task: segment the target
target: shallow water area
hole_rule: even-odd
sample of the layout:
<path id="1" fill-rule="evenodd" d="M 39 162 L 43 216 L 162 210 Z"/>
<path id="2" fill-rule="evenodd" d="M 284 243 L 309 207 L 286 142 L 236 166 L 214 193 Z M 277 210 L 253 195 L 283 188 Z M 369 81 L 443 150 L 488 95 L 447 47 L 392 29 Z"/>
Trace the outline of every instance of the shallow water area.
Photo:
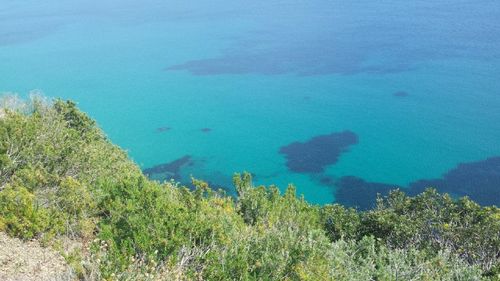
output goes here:
<path id="1" fill-rule="evenodd" d="M 492 202 L 499 205 L 498 189 L 487 184 L 498 181 L 500 167 L 495 159 L 500 155 L 500 5 L 498 1 L 393 1 L 340 1 L 334 0 L 252 1 L 202 0 L 197 2 L 148 0 L 142 1 L 24 1 L 0 0 L 0 92 L 16 92 L 26 96 L 33 89 L 42 90 L 47 96 L 71 99 L 98 121 L 112 141 L 123 147 L 142 168 L 152 173 L 159 171 L 158 179 L 171 177 L 186 183 L 191 175 L 231 191 L 231 177 L 234 172 L 250 171 L 257 184 L 275 184 L 284 189 L 291 182 L 311 202 L 322 204 L 337 200 L 352 205 L 367 204 L 362 190 L 401 186 L 410 190 L 423 182 L 456 195 L 470 195 L 473 199 L 498 198 Z M 313 145 L 293 145 L 293 164 L 282 149 L 293 144 L 308 144 L 311 140 L 352 131 L 357 140 L 338 146 L 336 141 Z"/>

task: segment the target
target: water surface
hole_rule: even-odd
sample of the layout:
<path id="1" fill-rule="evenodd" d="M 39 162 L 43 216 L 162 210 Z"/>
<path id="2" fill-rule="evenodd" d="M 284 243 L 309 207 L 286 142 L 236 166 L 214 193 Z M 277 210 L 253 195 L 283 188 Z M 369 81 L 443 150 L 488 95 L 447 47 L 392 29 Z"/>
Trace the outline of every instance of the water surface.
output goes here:
<path id="1" fill-rule="evenodd" d="M 411 189 L 413 183 L 424 182 L 457 195 L 466 195 L 489 204 L 481 198 L 496 198 L 499 203 L 500 167 L 491 158 L 500 154 L 500 2 L 487 0 L 351 1 L 324 0 L 260 1 L 225 0 L 177 1 L 68 1 L 0 0 L 0 92 L 16 92 L 24 95 L 36 88 L 49 96 L 73 99 L 99 123 L 114 142 L 127 149 L 133 159 L 149 172 L 160 171 L 156 178 L 169 177 L 185 182 L 192 175 L 231 190 L 231 177 L 234 172 L 248 171 L 253 173 L 257 184 L 276 184 L 284 188 L 292 181 L 309 202 L 328 203 L 335 200 L 354 205 L 364 205 L 366 190 L 385 191 L 387 186 Z M 357 141 L 342 142 L 342 132 L 351 132 Z M 292 165 L 283 150 L 293 148 Z M 475 188 L 470 182 L 487 186 Z M 334 136 L 332 141 L 321 136 Z"/>

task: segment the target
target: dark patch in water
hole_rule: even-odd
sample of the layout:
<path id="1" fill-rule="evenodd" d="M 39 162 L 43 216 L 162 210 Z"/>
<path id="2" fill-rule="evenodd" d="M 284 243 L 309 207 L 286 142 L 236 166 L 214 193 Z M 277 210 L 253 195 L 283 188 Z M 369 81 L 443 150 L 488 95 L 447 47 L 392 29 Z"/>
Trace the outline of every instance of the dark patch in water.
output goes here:
<path id="1" fill-rule="evenodd" d="M 158 132 L 165 132 L 171 130 L 171 127 L 160 127 L 155 130 Z"/>
<path id="2" fill-rule="evenodd" d="M 223 190 L 224 193 L 230 196 L 235 196 L 236 192 L 232 182 L 232 176 L 224 174 L 218 171 L 212 172 L 208 174 L 204 174 L 204 164 L 207 160 L 203 158 L 194 158 L 189 155 L 187 155 L 168 163 L 162 164 L 143 170 L 143 171 L 151 180 L 166 181 L 173 180 L 194 191 L 195 187 L 193 184 L 191 176 L 197 179 L 207 182 L 213 191 Z"/>
<path id="3" fill-rule="evenodd" d="M 415 194 L 430 186 L 436 188 L 440 191 L 449 193 L 458 196 L 468 196 L 482 205 L 500 205 L 500 157 L 494 157 L 481 161 L 460 164 L 455 168 L 444 174 L 441 179 L 421 180 L 410 184 L 410 187 Z"/>
<path id="4" fill-rule="evenodd" d="M 189 155 L 187 155 L 175 160 L 171 162 L 162 164 L 149 168 L 143 170 L 144 174 L 152 179 L 163 180 L 173 179 L 177 181 L 180 181 L 182 177 L 180 173 L 182 167 L 186 165 L 190 165 L 192 162 L 192 157 Z"/>
<path id="5" fill-rule="evenodd" d="M 333 178 L 326 176 L 319 178 L 320 183 L 324 185 L 331 185 L 335 183 L 335 180 Z"/>
<path id="6" fill-rule="evenodd" d="M 393 96 L 398 97 L 405 97 L 409 96 L 409 93 L 404 91 L 400 91 L 393 93 Z"/>
<path id="7" fill-rule="evenodd" d="M 222 191 L 221 193 L 224 195 L 231 196 L 236 198 L 237 194 L 235 189 L 232 184 L 232 183 L 229 185 L 222 185 L 221 183 L 217 182 L 210 181 L 206 181 L 210 188 L 214 191 L 218 192 Z"/>
<path id="8" fill-rule="evenodd" d="M 242 33 L 217 56 L 205 58 L 200 57 L 167 67 L 168 71 L 187 71 L 195 75 L 255 74 L 266 75 L 294 74 L 299 75 L 355 74 L 362 73 L 376 74 L 395 73 L 411 70 L 426 62 L 444 58 L 463 57 L 482 60 L 497 57 L 500 40 L 495 34 L 499 34 L 500 26 L 491 11 L 498 11 L 495 0 L 475 6 L 463 0 L 452 7 L 431 1 L 388 5 L 382 5 L 377 1 L 350 1 L 339 5 L 337 1 L 300 1 L 301 3 L 282 5 L 274 3 L 280 7 L 269 4 L 251 12 L 258 16 L 261 27 L 248 32 Z M 417 15 L 408 17 L 408 9 L 427 12 Z M 456 27 L 466 19 L 469 24 Z"/>
<path id="9" fill-rule="evenodd" d="M 423 179 L 411 183 L 403 190 L 410 195 L 415 195 L 430 187 L 436 188 L 440 192 L 445 192 L 455 196 L 468 196 L 475 201 L 482 205 L 500 205 L 500 157 L 493 157 L 482 161 L 466 163 L 462 163 L 445 174 L 439 179 Z M 376 194 L 387 195 L 389 191 L 397 187 L 396 185 L 367 182 L 360 178 L 350 176 L 348 177 L 342 177 L 336 184 L 336 198 L 337 202 L 350 206 L 356 206 L 362 209 L 367 209 L 374 206 Z"/>
<path id="10" fill-rule="evenodd" d="M 228 175 L 225 174 L 219 171 L 218 171 L 213 172 L 213 173 L 205 175 L 199 175 L 199 178 L 204 181 L 208 183 L 208 184 L 212 190 L 217 191 L 220 189 L 226 194 L 230 196 L 236 196 L 236 190 L 233 185 L 233 181 L 232 176 Z M 193 188 L 195 187 L 191 184 L 187 185 Z"/>
<path id="11" fill-rule="evenodd" d="M 28 25 L 21 21 L 14 20 L 15 25 L 3 27 L 0 31 L 0 46 L 5 46 L 26 43 L 43 38 L 57 31 L 61 24 L 54 22 L 38 22 Z"/>
<path id="12" fill-rule="evenodd" d="M 287 159 L 286 165 L 291 171 L 299 173 L 319 173 L 323 172 L 326 166 L 336 163 L 339 157 L 342 153 L 346 152 L 349 146 L 357 143 L 358 139 L 357 135 L 350 131 L 345 131 L 338 133 L 333 133 L 326 135 L 317 136 L 304 143 L 299 142 L 295 142 L 280 148 L 280 153 L 285 155 Z"/>
<path id="13" fill-rule="evenodd" d="M 362 72 L 378 72 L 386 73 L 386 69 L 382 69 L 371 70 L 365 69 L 362 71 L 358 68 L 361 63 L 360 58 L 354 55 L 348 54 L 344 56 L 329 56 L 326 51 L 323 55 L 310 53 L 313 50 L 293 49 L 288 46 L 278 50 L 271 50 L 258 54 L 248 54 L 244 52 L 242 55 L 238 54 L 239 50 L 234 54 L 229 54 L 225 56 L 208 59 L 193 60 L 181 64 L 165 67 L 164 71 L 179 71 L 188 70 L 191 74 L 200 76 L 213 75 L 236 74 L 247 74 L 278 75 L 293 72 L 301 76 L 324 75 L 335 73 L 352 74 Z"/>
<path id="14" fill-rule="evenodd" d="M 335 193 L 336 202 L 352 207 L 356 207 L 362 210 L 365 210 L 374 207 L 377 194 L 381 194 L 382 196 L 387 195 L 390 190 L 397 188 L 397 186 L 383 183 L 367 182 L 360 178 L 352 176 L 344 176 L 335 184 L 336 188 L 336 195 Z"/>
<path id="15" fill-rule="evenodd" d="M 268 179 L 273 179 L 281 175 L 282 174 L 278 171 L 267 174 L 259 174 L 259 175 L 252 173 L 252 176 L 255 181 L 263 180 Z"/>
<path id="16" fill-rule="evenodd" d="M 205 133 L 211 132 L 213 130 L 210 128 L 202 128 L 201 131 Z"/>

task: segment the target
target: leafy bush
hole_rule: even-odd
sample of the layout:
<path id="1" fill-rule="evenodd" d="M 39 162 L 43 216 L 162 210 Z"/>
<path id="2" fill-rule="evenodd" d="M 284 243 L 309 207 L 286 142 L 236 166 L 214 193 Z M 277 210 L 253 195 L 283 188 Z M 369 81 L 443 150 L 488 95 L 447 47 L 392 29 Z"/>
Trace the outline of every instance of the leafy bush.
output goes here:
<path id="1" fill-rule="evenodd" d="M 413 247 L 434 252 L 448 250 L 457 255 L 472 265 L 480 265 L 486 272 L 499 265 L 500 249 L 500 209 L 493 207 L 482 207 L 467 198 L 462 198 L 456 201 L 446 194 L 439 194 L 433 189 L 429 189 L 423 193 L 414 197 L 409 197 L 400 191 L 394 191 L 386 198 L 379 198 L 377 208 L 362 214 L 361 235 L 372 235 L 383 240 L 390 248 L 404 248 Z"/>
<path id="2" fill-rule="evenodd" d="M 36 96 L 26 103 L 11 96 L 1 100 L 3 116 L 0 120 L 0 188 L 4 196 L 11 195 L 0 202 L 6 210 L 1 214 L 10 218 L 1 220 L 7 232 L 25 238 L 48 235 L 52 236 L 62 234 L 73 237 L 80 236 L 87 237 L 93 234 L 97 219 L 96 215 L 97 183 L 104 180 L 115 181 L 129 175 L 141 175 L 139 168 L 129 160 L 124 152 L 110 143 L 89 117 L 77 109 L 74 103 L 58 100 L 53 103 Z M 29 207 L 26 212 L 20 211 L 14 213 L 7 207 L 17 205 Z M 45 218 L 38 218 L 43 215 L 51 217 L 49 221 Z M 10 202 L 16 198 L 16 203 Z"/>
<path id="3" fill-rule="evenodd" d="M 0 101 L 0 230 L 24 239 L 41 238 L 58 248 L 67 238 L 82 245 L 63 254 L 82 279 L 154 280 L 472 280 L 500 278 L 500 210 L 495 207 L 481 207 L 465 197 L 457 201 L 446 195 L 430 190 L 411 198 L 396 190 L 385 198 L 379 198 L 376 209 L 362 212 L 335 204 L 320 206 L 310 204 L 297 195 L 292 185 L 283 193 L 276 187 L 254 187 L 250 174 L 235 175 L 234 181 L 238 196 L 234 198 L 212 190 L 205 182 L 193 180 L 195 191 L 170 183 L 160 183 L 148 180 L 122 150 L 111 144 L 92 119 L 78 109 L 74 103 L 60 100 L 52 102 L 36 97 L 26 102 L 10 96 Z"/>
<path id="4" fill-rule="evenodd" d="M 0 194 L 0 230 L 6 231 L 12 235 L 28 239 L 33 237 L 39 233 L 46 231 L 50 224 L 48 211 L 35 204 L 35 196 L 25 188 L 20 186 L 7 186 Z"/>
<path id="5" fill-rule="evenodd" d="M 341 239 L 356 239 L 360 237 L 361 217 L 360 213 L 352 208 L 346 208 L 338 204 L 332 205 L 327 205 L 321 208 L 321 218 L 322 226 L 325 230 L 328 237 L 333 241 Z"/>

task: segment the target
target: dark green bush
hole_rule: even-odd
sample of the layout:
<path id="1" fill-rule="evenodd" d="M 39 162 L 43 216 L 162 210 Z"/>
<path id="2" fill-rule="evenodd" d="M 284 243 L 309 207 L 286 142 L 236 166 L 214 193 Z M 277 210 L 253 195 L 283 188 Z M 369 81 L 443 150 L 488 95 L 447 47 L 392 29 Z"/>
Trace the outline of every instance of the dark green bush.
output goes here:
<path id="1" fill-rule="evenodd" d="M 356 239 L 360 237 L 361 217 L 360 213 L 354 209 L 350 208 L 346 208 L 337 204 L 332 205 L 327 205 L 321 208 L 321 219 L 322 225 L 325 230 L 328 237 L 333 241 L 341 239 Z"/>
<path id="2" fill-rule="evenodd" d="M 423 193 L 414 197 L 409 197 L 400 191 L 392 191 L 387 198 L 380 198 L 375 209 L 362 214 L 361 231 L 361 237 L 365 235 L 372 235 L 384 241 L 390 248 L 405 248 L 412 247 L 433 252 L 448 250 L 457 255 L 470 264 L 479 265 L 487 272 L 499 263 L 500 249 L 500 210 L 495 207 L 482 207 L 467 198 L 462 198 L 454 201 L 448 194 L 439 194 L 433 189 L 429 189 Z"/>

